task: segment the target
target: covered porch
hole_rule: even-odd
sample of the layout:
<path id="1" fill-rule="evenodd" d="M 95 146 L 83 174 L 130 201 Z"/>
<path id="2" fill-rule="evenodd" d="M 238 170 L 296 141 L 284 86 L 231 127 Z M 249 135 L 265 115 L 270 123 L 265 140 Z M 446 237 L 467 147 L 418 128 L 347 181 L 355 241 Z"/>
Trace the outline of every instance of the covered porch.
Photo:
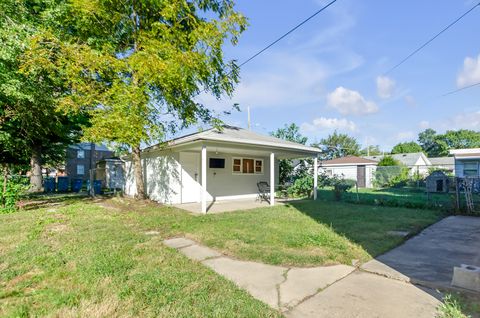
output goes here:
<path id="1" fill-rule="evenodd" d="M 179 149 L 179 161 L 182 168 L 181 182 L 182 186 L 181 204 L 175 204 L 176 207 L 199 213 L 215 213 L 249 209 L 280 204 L 284 204 L 285 200 L 276 198 L 275 194 L 279 187 L 279 159 L 300 159 L 313 158 L 313 166 L 311 170 L 314 179 L 313 192 L 313 200 L 317 195 L 318 155 L 319 149 L 293 143 L 250 144 L 240 142 L 207 140 L 195 142 L 184 149 Z M 259 184 L 266 186 L 259 189 Z"/>

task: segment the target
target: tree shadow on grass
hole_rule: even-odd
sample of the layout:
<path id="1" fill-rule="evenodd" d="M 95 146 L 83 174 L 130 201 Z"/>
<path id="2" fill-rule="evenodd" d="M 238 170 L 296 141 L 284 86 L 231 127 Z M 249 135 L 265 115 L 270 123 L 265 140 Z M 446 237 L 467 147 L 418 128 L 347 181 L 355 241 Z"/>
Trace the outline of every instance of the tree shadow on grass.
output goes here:
<path id="1" fill-rule="evenodd" d="M 17 203 L 18 207 L 23 210 L 34 210 L 43 208 L 65 206 L 81 201 L 89 200 L 91 198 L 85 193 L 43 193 L 39 194 L 33 194 L 27 195 L 21 198 Z"/>

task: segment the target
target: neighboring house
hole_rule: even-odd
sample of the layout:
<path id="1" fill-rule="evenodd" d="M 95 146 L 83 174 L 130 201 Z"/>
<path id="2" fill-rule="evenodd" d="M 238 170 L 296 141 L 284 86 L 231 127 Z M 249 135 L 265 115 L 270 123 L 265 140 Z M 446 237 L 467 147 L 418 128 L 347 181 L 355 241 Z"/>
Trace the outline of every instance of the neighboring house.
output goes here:
<path id="1" fill-rule="evenodd" d="M 437 168 L 439 169 L 448 171 L 454 174 L 455 172 L 455 166 L 454 157 L 430 157 L 432 158 L 428 158 L 433 168 Z"/>
<path id="2" fill-rule="evenodd" d="M 328 176 L 336 176 L 357 181 L 358 187 L 367 188 L 373 187 L 372 180 L 373 182 L 373 174 L 379 162 L 373 160 L 354 156 L 353 155 L 320 162 L 319 169 Z"/>
<path id="3" fill-rule="evenodd" d="M 66 168 L 66 175 L 73 179 L 78 179 L 89 180 L 89 173 L 90 169 L 95 168 L 98 161 L 115 156 L 114 152 L 107 148 L 105 145 L 89 143 L 80 143 L 78 144 L 72 145 L 67 148 L 67 155 L 65 168 Z"/>
<path id="4" fill-rule="evenodd" d="M 222 130 L 212 129 L 184 136 L 143 150 L 141 155 L 144 173 L 145 190 L 150 199 L 161 202 L 173 204 L 201 202 L 201 212 L 206 214 L 207 202 L 219 200 L 228 200 L 258 197 L 257 182 L 268 182 L 270 186 L 269 204 L 274 205 L 274 190 L 278 183 L 278 160 L 313 157 L 317 163 L 317 156 L 321 151 L 317 148 L 283 140 L 270 136 L 261 135 L 245 129 L 225 125 Z M 125 193 L 132 196 L 136 194 L 136 186 L 131 158 L 126 158 L 125 169 Z"/>
<path id="5" fill-rule="evenodd" d="M 480 177 L 480 148 L 471 148 L 467 149 L 460 149 L 450 150 L 450 154 L 454 156 L 455 170 L 455 176 L 460 177 Z"/>
<path id="6" fill-rule="evenodd" d="M 410 174 L 413 174 L 417 173 L 423 175 L 428 175 L 429 169 L 432 165 L 430 161 L 422 151 L 417 153 L 407 153 L 388 155 L 386 156 L 390 156 L 404 165 L 410 168 Z M 378 162 L 385 156 L 383 155 L 378 155 L 376 156 L 364 156 L 363 158 L 371 160 Z"/>

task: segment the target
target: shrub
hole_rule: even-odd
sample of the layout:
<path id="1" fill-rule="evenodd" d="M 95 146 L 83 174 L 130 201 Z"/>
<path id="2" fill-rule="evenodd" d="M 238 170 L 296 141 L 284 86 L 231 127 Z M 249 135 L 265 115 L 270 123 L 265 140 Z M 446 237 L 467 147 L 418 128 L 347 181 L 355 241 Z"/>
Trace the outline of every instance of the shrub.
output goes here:
<path id="1" fill-rule="evenodd" d="M 313 189 L 313 177 L 309 176 L 305 176 L 295 180 L 293 184 L 287 190 L 288 196 L 293 197 L 311 196 Z"/>
<path id="2" fill-rule="evenodd" d="M 334 195 L 336 200 L 339 201 L 341 200 L 343 193 L 347 191 L 356 185 L 356 180 L 344 179 L 337 176 L 332 176 L 334 177 L 329 178 L 329 185 L 333 187 Z"/>
<path id="3" fill-rule="evenodd" d="M 0 191 L 0 213 L 10 213 L 16 210 L 17 208 L 16 204 L 23 192 L 27 190 L 29 183 L 27 178 L 20 176 L 13 176 L 8 179 L 6 186 L 6 192 Z"/>

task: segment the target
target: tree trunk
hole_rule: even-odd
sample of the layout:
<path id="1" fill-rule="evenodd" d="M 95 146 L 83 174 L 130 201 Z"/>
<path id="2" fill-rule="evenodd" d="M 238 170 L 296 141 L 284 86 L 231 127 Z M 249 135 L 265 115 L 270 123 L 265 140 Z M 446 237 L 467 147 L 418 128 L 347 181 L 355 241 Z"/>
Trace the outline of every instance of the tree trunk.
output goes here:
<path id="1" fill-rule="evenodd" d="M 136 198 L 142 200 L 146 199 L 146 197 L 144 185 L 142 168 L 141 157 L 141 153 L 140 146 L 135 146 L 132 151 L 133 157 L 134 173 L 136 184 L 136 189 L 137 191 Z"/>
<path id="2" fill-rule="evenodd" d="M 42 190 L 42 181 L 41 156 L 41 152 L 39 148 L 34 148 L 32 154 L 30 163 L 31 165 L 30 186 L 30 192 L 41 192 Z"/>
<path id="3" fill-rule="evenodd" d="M 6 200 L 5 196 L 7 191 L 8 173 L 8 168 L 7 164 L 4 164 L 3 167 L 3 185 L 1 201 L 2 206 L 5 208 L 6 204 Z"/>

